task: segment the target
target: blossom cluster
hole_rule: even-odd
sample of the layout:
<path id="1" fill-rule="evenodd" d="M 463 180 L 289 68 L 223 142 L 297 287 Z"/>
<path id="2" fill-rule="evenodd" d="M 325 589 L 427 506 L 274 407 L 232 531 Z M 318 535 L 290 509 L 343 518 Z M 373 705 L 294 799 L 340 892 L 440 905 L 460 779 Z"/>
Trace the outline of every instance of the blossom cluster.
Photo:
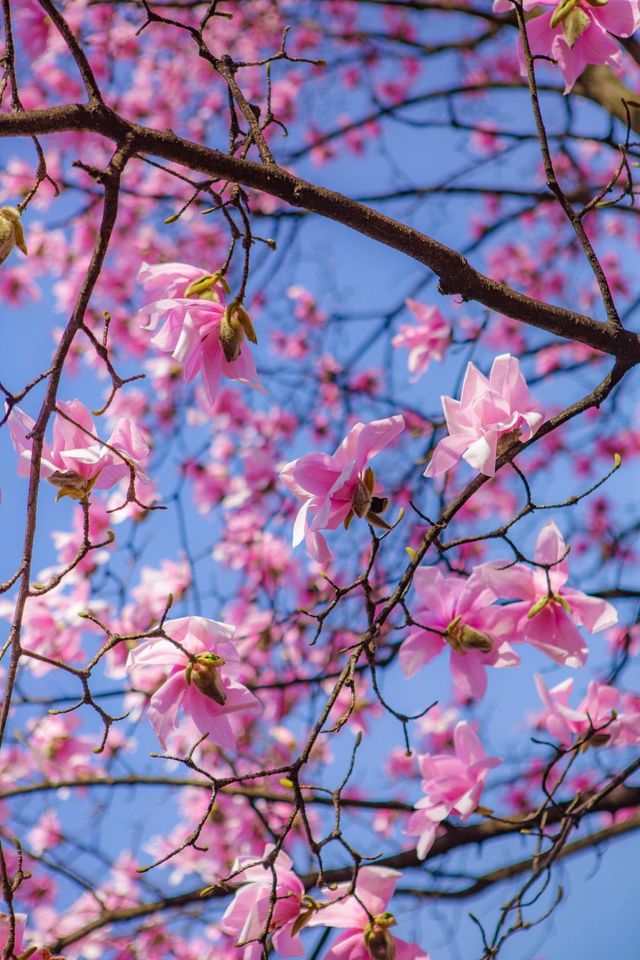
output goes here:
<path id="1" fill-rule="evenodd" d="M 300 879 L 292 870 L 291 860 L 281 851 L 273 859 L 273 847 L 267 846 L 261 863 L 254 858 L 241 858 L 234 863 L 233 874 L 242 884 L 221 920 L 223 929 L 237 938 L 238 946 L 244 946 L 243 960 L 258 960 L 262 949 L 259 940 L 267 930 L 272 933 L 274 945 L 282 957 L 304 957 L 305 953 L 299 934 L 306 927 L 321 926 L 343 930 L 324 955 L 324 960 L 339 960 L 346 957 L 352 960 L 429 960 L 429 956 L 416 943 L 409 943 L 395 936 L 392 930 L 397 922 L 393 914 L 386 910 L 401 875 L 398 871 L 384 867 L 362 866 L 354 883 L 335 884 L 328 899 L 317 901 L 307 894 Z"/>
<path id="2" fill-rule="evenodd" d="M 640 643 L 635 614 L 617 619 L 637 593 L 622 588 L 640 560 L 624 493 L 601 486 L 611 461 L 640 459 L 637 411 L 624 409 L 625 427 L 607 430 L 595 406 L 579 419 L 591 436 L 555 429 L 560 377 L 599 368 L 603 356 L 585 342 L 539 342 L 517 321 L 453 302 L 420 303 L 422 281 L 398 294 L 379 325 L 346 320 L 348 299 L 312 257 L 300 259 L 301 280 L 281 277 L 268 257 L 301 222 L 277 196 L 150 159 L 141 148 L 126 161 L 111 244 L 82 320 L 87 274 L 98 235 L 96 199 L 114 166 L 101 132 L 74 129 L 48 136 L 36 171 L 22 154 L 6 158 L 0 178 L 0 288 L 6 308 L 38 301 L 72 318 L 73 339 L 52 331 L 65 360 L 6 396 L 6 423 L 32 526 L 2 589 L 0 612 L 19 667 L 2 638 L 0 681 L 14 690 L 0 760 L 2 886 L 10 913 L 0 913 L 0 949 L 18 960 L 55 960 L 44 945 L 64 944 L 65 960 L 306 956 L 332 960 L 428 960 L 393 864 L 439 856 L 491 811 L 482 804 L 485 793 L 516 814 L 563 809 L 564 795 L 596 793 L 640 743 L 640 698 L 632 687 Z M 440 56 L 454 49 L 456 82 L 478 106 L 494 86 L 510 89 L 529 68 L 551 78 L 550 98 L 570 91 L 590 65 L 634 69 L 620 42 L 640 27 L 640 0 L 525 0 L 518 18 L 511 0 L 495 0 L 486 38 L 476 28 L 485 14 L 471 9 L 479 41 L 447 39 L 428 62 L 417 55 L 433 43 L 410 5 L 326 2 L 322 19 L 299 14 L 289 35 L 286 20 L 295 4 L 255 0 L 206 13 L 198 2 L 150 13 L 146 30 L 128 5 L 71 0 L 48 14 L 37 0 L 22 0 L 7 20 L 6 97 L 36 118 L 85 96 L 67 41 L 78 37 L 111 111 L 173 138 L 215 145 L 228 111 L 231 167 L 256 172 L 255 140 L 206 56 L 189 56 L 193 36 L 228 63 L 270 150 L 282 130 L 291 129 L 290 148 L 259 168 L 263 185 L 299 164 L 326 165 L 347 155 L 363 171 L 388 117 L 440 79 Z M 599 286 L 578 269 L 560 208 L 537 200 L 501 238 L 513 218 L 510 151 L 529 136 L 506 128 L 506 111 L 475 121 L 476 107 L 454 128 L 486 170 L 500 170 L 506 184 L 469 208 L 470 249 L 481 242 L 489 279 L 543 310 L 558 302 L 599 317 Z M 615 186 L 632 199 L 630 143 L 611 161 L 600 154 L 621 137 L 589 141 L 569 108 L 565 144 L 554 155 L 554 172 L 584 206 L 580 214 L 595 247 L 612 292 L 630 300 L 634 281 L 627 262 L 636 237 L 607 207 Z M 490 736 L 478 723 L 495 709 L 481 698 L 508 683 L 537 692 L 542 705 L 524 719 L 537 744 L 526 758 L 510 754 L 506 728 Z M 345 96 L 322 96 L 322 119 L 311 118 L 305 77 L 324 74 Z M 146 792 L 132 834 L 110 828 L 137 787 Z M 86 207 L 63 221 L 53 204 L 57 190 L 86 192 Z M 590 495 L 557 493 L 566 481 L 547 469 L 556 454 Z M 143 911 L 188 903 L 174 924 Z M 87 844 L 75 825 L 86 808 L 98 823 Z M 557 670 L 583 668 L 590 657 L 597 678 L 565 678 Z M 461 357 L 460 384 L 431 407 Z M 94 410 L 59 397 L 99 392 Z M 340 51 L 334 70 L 321 69 L 330 39 Z M 371 23 L 393 42 L 392 70 Z M 638 811 L 611 806 L 618 824 L 633 823 Z M 349 775 L 336 787 L 335 769 L 350 752 Z M 374 754 L 377 778 L 359 775 Z M 376 840 L 356 853 L 355 833 Z M 13 379 L 14 344 L 3 354 Z M 516 41 L 514 27 L 523 18 L 526 41 Z M 376 110 L 362 112 L 365 88 Z M 44 380 L 48 401 L 35 412 Z M 526 176 L 539 176 L 537 153 Z"/>

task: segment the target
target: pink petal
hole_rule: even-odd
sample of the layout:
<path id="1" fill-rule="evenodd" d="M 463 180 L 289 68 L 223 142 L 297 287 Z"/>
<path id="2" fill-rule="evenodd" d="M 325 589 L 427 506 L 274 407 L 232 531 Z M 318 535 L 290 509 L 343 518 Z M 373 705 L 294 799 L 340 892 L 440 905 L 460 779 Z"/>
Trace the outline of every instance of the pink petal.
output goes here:
<path id="1" fill-rule="evenodd" d="M 273 937 L 274 946 L 280 955 L 284 957 L 305 957 L 305 951 L 299 935 L 293 936 L 291 932 L 291 924 L 288 924 L 276 932 Z"/>
<path id="2" fill-rule="evenodd" d="M 151 699 L 148 710 L 148 717 L 162 746 L 166 749 L 168 740 L 171 734 L 177 727 L 177 716 L 179 708 L 188 689 L 184 673 L 180 671 L 169 678 L 156 692 Z"/>
<path id="3" fill-rule="evenodd" d="M 593 597 L 568 587 L 562 594 L 569 604 L 573 619 L 579 625 L 584 625 L 590 633 L 595 633 L 608 628 L 616 624 L 618 620 L 617 610 L 609 603 L 597 597 Z"/>
<path id="4" fill-rule="evenodd" d="M 362 867 L 358 875 L 357 888 L 358 895 L 371 914 L 376 915 L 384 912 L 394 893 L 398 880 L 401 876 L 401 872 L 385 867 Z"/>
<path id="5" fill-rule="evenodd" d="M 479 699 L 483 697 L 486 691 L 487 683 L 486 671 L 478 655 L 471 651 L 461 654 L 451 650 L 451 669 L 452 679 L 456 689 L 464 699 L 472 698 Z"/>
<path id="6" fill-rule="evenodd" d="M 127 671 L 132 672 L 138 669 L 152 666 L 170 668 L 180 664 L 186 666 L 186 656 L 173 644 L 167 640 L 147 640 L 139 644 L 128 653 L 126 667 Z"/>
<path id="7" fill-rule="evenodd" d="M 471 724 L 461 720 L 455 727 L 453 736 L 454 740 L 454 744 L 457 756 L 467 765 L 485 759 L 485 752 L 479 739 Z"/>
<path id="8" fill-rule="evenodd" d="M 399 653 L 399 662 L 405 677 L 411 678 L 427 663 L 436 657 L 443 650 L 444 642 L 441 636 L 423 630 L 419 630 L 410 634 L 401 645 Z"/>
<path id="9" fill-rule="evenodd" d="M 235 736 L 223 708 L 199 692 L 193 685 L 187 687 L 183 700 L 183 708 L 186 714 L 190 716 L 200 733 L 209 735 L 209 742 L 216 744 L 227 750 L 234 750 L 236 746 Z"/>
<path id="10" fill-rule="evenodd" d="M 468 444 L 468 438 L 464 435 L 458 435 L 445 437 L 438 443 L 434 451 L 431 459 L 424 473 L 424 477 L 435 477 L 440 475 L 453 467 L 459 460 Z"/>
<path id="11" fill-rule="evenodd" d="M 609 0 L 604 7 L 591 9 L 591 16 L 609 32 L 619 37 L 630 37 L 640 26 L 640 6 L 636 0 Z"/>
<path id="12" fill-rule="evenodd" d="M 354 458 L 356 470 L 360 470 L 364 465 L 389 444 L 404 430 L 404 419 L 400 414 L 391 417 L 367 423 L 357 423 L 351 430 L 334 455 L 342 460 Z"/>
<path id="13" fill-rule="evenodd" d="M 474 574 L 478 575 L 491 589 L 498 597 L 510 600 L 527 600 L 532 604 L 537 598 L 533 570 L 523 564 L 518 564 L 507 566 L 508 561 L 491 561 L 474 568 Z M 520 616 L 528 611 L 528 606 L 526 610 L 520 603 L 516 608 L 511 605 L 505 608 L 505 614 L 510 615 L 512 622 L 514 609 Z"/>
<path id="14" fill-rule="evenodd" d="M 497 448 L 498 432 L 491 430 L 486 433 L 470 444 L 463 454 L 463 459 L 476 470 L 486 476 L 493 477 L 495 473 L 495 464 L 497 452 Z"/>
<path id="15" fill-rule="evenodd" d="M 560 559 L 566 552 L 566 545 L 561 533 L 556 525 L 553 521 L 549 521 L 543 526 L 538 535 L 535 551 L 535 561 L 540 564 L 557 564 Z M 558 566 L 554 566 L 554 571 L 558 569 Z"/>
<path id="16" fill-rule="evenodd" d="M 395 956 L 394 960 L 430 960 L 429 955 L 420 947 L 414 943 L 408 943 L 398 938 L 394 937 L 395 952 Z"/>
<path id="17" fill-rule="evenodd" d="M 522 625 L 525 631 L 525 640 L 531 643 L 556 662 L 575 668 L 583 666 L 588 656 L 588 648 L 581 635 L 571 620 L 557 604 L 551 603 L 528 621 L 523 621 Z"/>
<path id="18" fill-rule="evenodd" d="M 332 557 L 331 552 L 323 535 L 317 531 L 310 531 L 306 536 L 305 540 L 307 549 L 311 557 L 315 559 L 321 566 L 325 567 L 330 564 Z"/>

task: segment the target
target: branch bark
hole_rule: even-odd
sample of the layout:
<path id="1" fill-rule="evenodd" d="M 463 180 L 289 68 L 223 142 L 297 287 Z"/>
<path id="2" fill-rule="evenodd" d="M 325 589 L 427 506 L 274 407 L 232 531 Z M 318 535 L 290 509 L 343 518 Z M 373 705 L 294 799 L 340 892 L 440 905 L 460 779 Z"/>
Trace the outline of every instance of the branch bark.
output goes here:
<path id="1" fill-rule="evenodd" d="M 440 279 L 439 290 L 442 295 L 458 295 L 507 316 L 564 338 L 580 342 L 617 358 L 630 367 L 640 361 L 640 337 L 635 333 L 617 329 L 613 325 L 599 322 L 583 314 L 531 298 L 476 271 L 464 256 L 433 238 L 339 193 L 304 180 L 278 166 L 268 166 L 228 155 L 177 136 L 171 131 L 157 131 L 128 121 L 101 104 L 86 105 L 73 104 L 4 116 L 0 121 L 0 137 L 80 131 L 97 133 L 119 144 L 130 138 L 136 152 L 154 155 L 214 178 L 240 184 L 266 193 L 288 203 L 337 222 L 402 253 L 432 270 Z"/>

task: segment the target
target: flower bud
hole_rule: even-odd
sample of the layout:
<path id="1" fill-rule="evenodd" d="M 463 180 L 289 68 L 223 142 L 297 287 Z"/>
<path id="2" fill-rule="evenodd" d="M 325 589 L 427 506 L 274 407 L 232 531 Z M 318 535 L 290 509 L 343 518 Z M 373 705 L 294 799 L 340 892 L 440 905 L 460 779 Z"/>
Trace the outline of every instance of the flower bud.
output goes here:
<path id="1" fill-rule="evenodd" d="M 577 4 L 577 0 L 561 0 L 561 1 L 553 12 L 550 22 L 550 27 L 553 29 L 569 15 L 575 8 Z"/>
<path id="2" fill-rule="evenodd" d="M 461 646 L 465 649 L 471 649 L 478 650 L 482 652 L 490 652 L 492 648 L 492 643 L 491 638 L 487 634 L 467 625 L 462 624 L 459 634 Z"/>
<path id="3" fill-rule="evenodd" d="M 228 362 L 232 362 L 238 359 L 245 334 L 251 343 L 257 343 L 257 338 L 249 315 L 238 301 L 234 300 L 225 309 L 221 322 L 219 336 L 225 357 Z"/>
<path id="4" fill-rule="evenodd" d="M 562 607 L 565 612 L 570 615 L 570 608 L 569 604 L 565 598 L 558 594 L 547 594 L 538 600 L 532 605 L 527 614 L 527 618 L 531 619 L 539 613 L 550 603 L 555 603 Z"/>
<path id="5" fill-rule="evenodd" d="M 20 212 L 16 207 L 7 206 L 0 208 L 0 264 L 5 261 L 16 245 L 26 256 L 27 250 Z"/>
<path id="6" fill-rule="evenodd" d="M 99 477 L 99 473 L 89 479 L 83 477 L 74 471 L 70 470 L 66 471 L 56 471 L 46 478 L 58 491 L 55 502 L 59 502 L 62 498 L 66 496 L 79 501 L 87 500 L 92 488 Z"/>
<path id="7" fill-rule="evenodd" d="M 189 663 L 186 669 L 185 674 L 187 684 L 193 683 L 200 693 L 222 706 L 226 703 L 227 697 L 218 669 L 225 662 L 223 658 L 211 653 L 206 653 L 197 656 L 194 661 Z"/>
<path id="8" fill-rule="evenodd" d="M 296 936 L 311 920 L 318 908 L 316 901 L 307 894 L 301 899 L 301 910 L 292 927 L 292 936 Z"/>
<path id="9" fill-rule="evenodd" d="M 368 488 L 365 481 L 359 480 L 355 486 L 352 503 L 352 508 L 354 515 L 360 518 L 366 517 L 369 511 L 371 504 L 371 493 Z"/>
<path id="10" fill-rule="evenodd" d="M 219 337 L 225 358 L 228 362 L 232 362 L 238 359 L 244 338 L 244 328 L 230 308 L 231 307 L 227 307 L 223 315 L 220 326 Z"/>
<path id="11" fill-rule="evenodd" d="M 591 20 L 589 16 L 578 4 L 578 0 L 561 0 L 550 20 L 550 25 L 552 29 L 561 24 L 564 38 L 571 49 L 577 41 L 590 26 Z M 590 5 L 599 6 L 604 6 L 608 0 L 596 0 Z"/>
<path id="12" fill-rule="evenodd" d="M 587 13 L 577 6 L 562 22 L 562 26 L 563 34 L 569 48 L 573 48 L 578 40 L 591 24 L 591 20 Z"/>
<path id="13" fill-rule="evenodd" d="M 368 924 L 364 932 L 364 942 L 372 960 L 394 960 L 396 952 L 395 941 L 388 928 L 396 923 L 395 919 L 392 914 L 386 912 L 375 917 L 373 921 Z"/>
<path id="14" fill-rule="evenodd" d="M 219 270 L 213 274 L 203 276 L 189 284 L 184 293 L 185 298 L 193 297 L 195 298 L 212 300 L 218 302 L 219 298 L 215 288 L 217 285 L 221 286 L 226 294 L 230 294 L 230 288 L 223 274 Z"/>
<path id="15" fill-rule="evenodd" d="M 489 635 L 470 626 L 461 622 L 461 618 L 459 615 L 449 624 L 445 632 L 445 638 L 455 652 L 464 654 L 468 650 L 475 650 L 485 653 L 489 653 L 492 648 L 492 640 Z"/>

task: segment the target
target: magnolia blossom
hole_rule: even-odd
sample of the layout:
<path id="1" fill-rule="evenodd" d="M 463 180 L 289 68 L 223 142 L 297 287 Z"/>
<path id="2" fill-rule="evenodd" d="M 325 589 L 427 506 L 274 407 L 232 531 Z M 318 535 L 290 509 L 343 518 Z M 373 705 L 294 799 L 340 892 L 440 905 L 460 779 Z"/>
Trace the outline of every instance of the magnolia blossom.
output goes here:
<path id="1" fill-rule="evenodd" d="M 152 667 L 162 667 L 168 671 L 167 678 L 152 696 L 148 711 L 149 719 L 164 749 L 171 735 L 179 729 L 178 713 L 180 708 L 201 734 L 209 735 L 210 741 L 228 749 L 235 749 L 235 738 L 229 716 L 237 713 L 259 709 L 259 702 L 237 678 L 240 668 L 238 652 L 232 640 L 236 627 L 201 617 L 194 616 L 165 621 L 162 629 L 168 638 L 153 638 L 141 643 L 129 653 L 125 667 L 135 681 L 139 671 Z"/>
<path id="2" fill-rule="evenodd" d="M 42 814 L 37 822 L 27 835 L 32 852 L 35 856 L 39 856 L 46 851 L 50 851 L 63 840 L 63 835 L 61 825 L 56 811 L 52 809 L 46 809 Z"/>
<path id="3" fill-rule="evenodd" d="M 587 644 L 576 627 L 583 626 L 592 634 L 611 627 L 618 621 L 615 608 L 606 601 L 566 586 L 569 574 L 567 551 L 563 537 L 553 520 L 543 526 L 538 536 L 534 557 L 537 567 L 533 568 L 522 564 L 508 565 L 507 561 L 491 562 L 476 568 L 475 573 L 501 598 L 516 601 L 502 608 L 502 614 L 511 627 L 514 641 L 531 643 L 556 662 L 575 668 L 585 664 L 588 654 Z"/>
<path id="4" fill-rule="evenodd" d="M 322 960 L 425 960 L 429 960 L 429 955 L 416 944 L 408 943 L 393 936 L 391 929 L 396 923 L 394 916 L 385 909 L 393 895 L 400 872 L 384 867 L 365 866 L 358 871 L 355 891 L 358 898 L 350 894 L 352 883 L 345 883 L 337 886 L 328 905 L 321 904 L 319 909 L 310 917 L 309 926 L 321 925 L 344 929 L 324 955 Z"/>
<path id="5" fill-rule="evenodd" d="M 417 321 L 417 325 L 401 325 L 399 334 L 394 337 L 391 342 L 394 347 L 405 347 L 409 348 L 408 368 L 411 375 L 410 381 L 415 382 L 426 372 L 432 359 L 442 361 L 451 336 L 451 328 L 436 307 L 428 306 L 409 298 L 406 303 Z"/>
<path id="6" fill-rule="evenodd" d="M 536 719 L 538 724 L 545 727 L 549 733 L 563 744 L 570 744 L 574 739 L 595 731 L 589 742 L 594 745 L 610 744 L 627 745 L 640 743 L 640 698 L 623 694 L 615 687 L 595 681 L 590 682 L 585 696 L 576 708 L 572 708 L 569 703 L 574 683 L 573 679 L 568 679 L 548 690 L 541 675 L 534 675 L 538 693 L 545 709 Z"/>
<path id="7" fill-rule="evenodd" d="M 373 472 L 367 465 L 373 457 L 396 438 L 405 427 L 401 414 L 366 424 L 357 422 L 332 456 L 323 452 L 308 454 L 287 464 L 280 474 L 282 481 L 303 503 L 296 517 L 293 534 L 293 547 L 297 546 L 305 537 L 308 553 L 322 564 L 331 560 L 331 553 L 320 529 L 336 529 L 342 522 L 347 529 L 353 516 L 362 517 L 375 524 L 388 527 L 379 514 L 386 506 L 386 501 L 374 495 L 375 479 Z"/>
<path id="8" fill-rule="evenodd" d="M 222 278 L 203 269 L 179 262 L 152 266 L 144 262 L 138 274 L 138 280 L 149 294 L 158 298 L 141 309 L 138 314 L 144 320 L 144 329 L 155 332 L 151 342 L 159 349 L 168 353 L 183 366 L 183 378 L 190 383 L 199 371 L 202 375 L 205 391 L 210 405 L 215 403 L 223 375 L 261 391 L 253 358 L 245 340 L 245 334 L 255 342 L 255 335 L 247 314 L 239 304 L 231 304 L 226 308 L 219 300 L 225 282 Z M 228 333 L 233 343 L 225 339 Z"/>
<path id="9" fill-rule="evenodd" d="M 551 0 L 524 0 L 523 6 L 525 11 L 541 7 L 554 8 L 527 20 L 527 36 L 532 56 L 550 57 L 557 62 L 565 81 L 565 93 L 569 92 L 575 82 L 588 64 L 605 64 L 620 70 L 622 62 L 620 47 L 611 34 L 620 37 L 630 37 L 640 26 L 640 5 L 638 0 Z M 493 9 L 497 12 L 513 11 L 513 4 L 508 0 L 494 0 Z M 519 58 L 522 75 L 526 74 L 526 63 L 521 42 L 519 42 Z"/>
<path id="10" fill-rule="evenodd" d="M 470 361 L 465 374 L 460 401 L 444 395 L 441 399 L 449 434 L 439 442 L 424 475 L 428 477 L 438 476 L 454 466 L 461 457 L 475 469 L 488 476 L 494 476 L 496 458 L 517 440 L 528 440 L 538 429 L 544 418 L 530 397 L 527 385 L 520 371 L 518 360 L 509 354 L 502 354 L 494 360 L 488 380 Z"/>
<path id="11" fill-rule="evenodd" d="M 418 599 L 418 607 L 413 611 L 414 619 L 420 626 L 411 631 L 400 647 L 399 658 L 404 675 L 410 678 L 446 648 L 450 647 L 452 676 L 456 688 L 462 697 L 482 697 L 486 690 L 486 667 L 506 667 L 517 666 L 520 660 L 507 641 L 513 626 L 505 617 L 503 609 L 492 605 L 497 597 L 477 575 L 466 578 L 456 576 L 446 577 L 434 566 L 417 568 L 414 578 L 414 584 Z"/>
<path id="12" fill-rule="evenodd" d="M 66 495 L 78 500 L 84 500 L 92 489 L 107 489 L 123 478 L 130 477 L 132 467 L 143 478 L 142 466 L 149 455 L 149 448 L 143 435 L 134 422 L 127 418 L 120 418 L 107 442 L 108 446 L 96 439 L 96 428 L 88 410 L 78 399 L 68 402 L 58 402 L 60 412 L 54 419 L 52 444 L 43 443 L 40 474 L 58 488 L 57 500 Z M 33 441 L 29 436 L 35 425 L 33 419 L 16 407 L 9 418 L 9 428 L 12 441 L 19 456 L 18 475 L 29 476 Z"/>
<path id="13" fill-rule="evenodd" d="M 423 779 L 421 786 L 426 795 L 415 804 L 416 812 L 409 818 L 406 835 L 419 836 L 416 855 L 423 860 L 432 846 L 440 823 L 454 812 L 466 821 L 477 807 L 489 772 L 503 762 L 495 757 L 487 757 L 476 733 L 467 722 L 461 721 L 456 726 L 453 733 L 455 754 L 425 755 L 418 757 Z"/>
<path id="14" fill-rule="evenodd" d="M 232 871 L 233 875 L 243 871 L 233 879 L 244 882 L 223 916 L 221 926 L 224 931 L 235 936 L 240 947 L 248 941 L 257 941 L 246 945 L 244 952 L 244 960 L 258 960 L 262 953 L 262 946 L 258 940 L 265 932 L 265 926 L 268 920 L 268 932 L 273 934 L 273 944 L 280 955 L 285 957 L 305 956 L 299 933 L 309 912 L 313 909 L 311 900 L 305 899 L 305 888 L 301 881 L 291 869 L 292 863 L 289 857 L 282 851 L 278 854 L 272 868 L 256 862 L 256 857 L 244 857 L 236 859 Z M 265 858 L 272 852 L 273 847 L 269 844 L 264 851 Z"/>

